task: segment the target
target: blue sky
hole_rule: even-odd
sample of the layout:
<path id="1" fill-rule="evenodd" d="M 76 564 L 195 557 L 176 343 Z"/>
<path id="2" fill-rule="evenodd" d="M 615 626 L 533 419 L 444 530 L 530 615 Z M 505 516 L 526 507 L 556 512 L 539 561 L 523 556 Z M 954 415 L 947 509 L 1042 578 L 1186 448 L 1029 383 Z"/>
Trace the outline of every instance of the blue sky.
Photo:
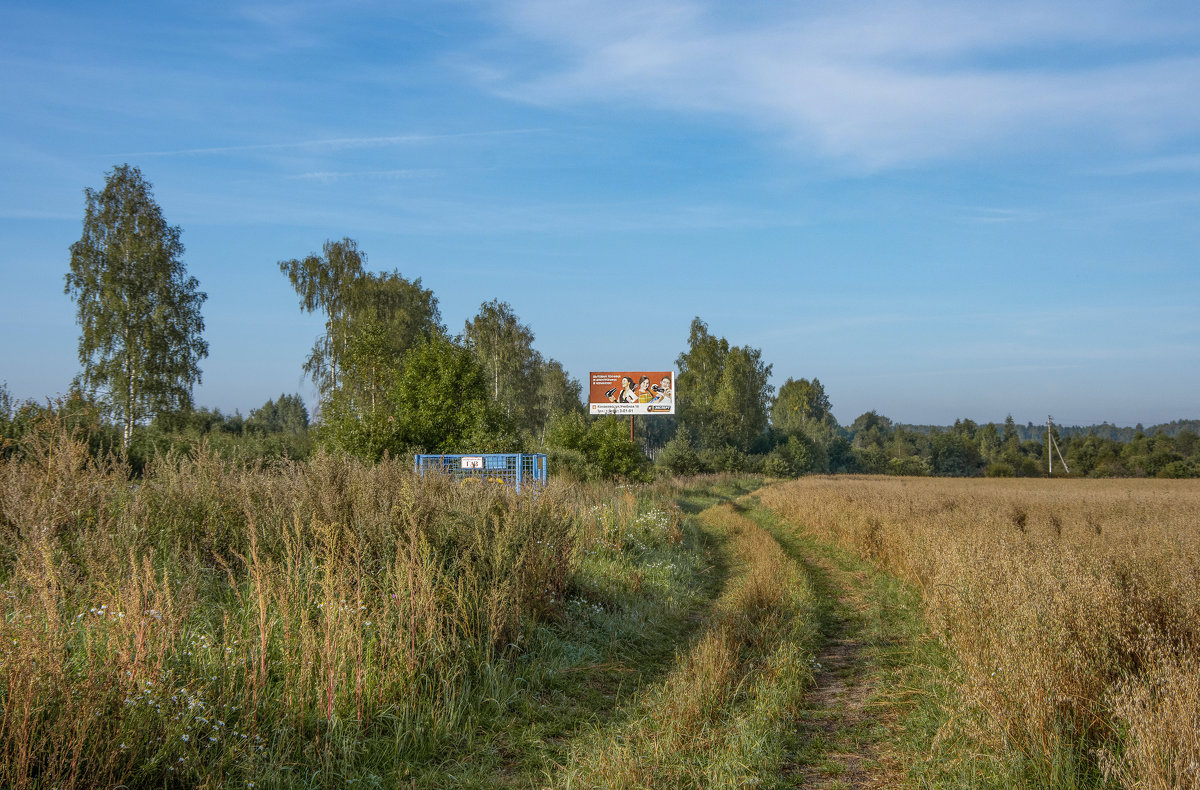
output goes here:
<path id="1" fill-rule="evenodd" d="M 196 402 L 244 413 L 285 391 L 313 396 L 299 369 L 321 321 L 303 314 L 276 262 L 317 251 L 326 238 L 354 237 L 375 269 L 397 269 L 433 289 L 453 332 L 490 298 L 505 299 L 537 334 L 537 347 L 583 381 L 589 370 L 671 368 L 696 314 L 733 343 L 761 348 L 779 386 L 789 377 L 820 377 L 842 423 L 871 408 L 904 423 L 1015 419 L 1148 424 L 1200 414 L 1200 12 L 1194 2 L 750 2 L 515 0 L 307 3 L 61 3 L 8 0 L 0 10 L 0 174 L 0 377 L 18 397 L 40 397 L 64 391 L 78 368 L 73 305 L 61 291 L 71 243 L 80 236 L 84 187 L 101 188 L 107 171 L 124 161 L 142 168 L 169 222 L 182 226 L 188 268 L 209 295 L 204 311 L 210 348 Z"/>

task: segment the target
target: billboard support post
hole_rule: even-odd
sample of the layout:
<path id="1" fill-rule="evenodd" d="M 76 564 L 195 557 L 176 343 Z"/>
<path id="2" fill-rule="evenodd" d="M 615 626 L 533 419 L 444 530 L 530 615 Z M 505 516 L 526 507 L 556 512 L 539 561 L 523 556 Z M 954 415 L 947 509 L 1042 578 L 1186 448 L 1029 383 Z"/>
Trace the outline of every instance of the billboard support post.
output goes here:
<path id="1" fill-rule="evenodd" d="M 630 417 L 630 439 L 631 443 L 635 441 L 634 431 L 634 427 L 635 415 L 631 414 Z"/>

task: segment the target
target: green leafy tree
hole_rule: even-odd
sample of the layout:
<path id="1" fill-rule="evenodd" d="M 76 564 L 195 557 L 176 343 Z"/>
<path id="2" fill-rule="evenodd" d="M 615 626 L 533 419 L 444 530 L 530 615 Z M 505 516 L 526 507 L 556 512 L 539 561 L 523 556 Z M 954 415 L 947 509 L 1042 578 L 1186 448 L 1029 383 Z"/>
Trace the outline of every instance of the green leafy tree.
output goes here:
<path id="1" fill-rule="evenodd" d="M 727 340 L 710 335 L 707 324 L 697 317 L 691 323 L 687 350 L 677 358 L 677 417 L 680 424 L 695 433 L 702 448 L 716 451 L 727 447 L 742 452 L 750 452 L 762 438 L 767 425 L 767 409 L 773 389 L 768 382 L 772 366 L 762 362 L 760 349 L 731 346 Z"/>
<path id="2" fill-rule="evenodd" d="M 984 461 L 989 462 L 995 461 L 999 455 L 1001 444 L 1001 438 L 1000 431 L 994 423 L 988 423 L 980 428 L 976 435 L 979 447 L 979 451 Z"/>
<path id="3" fill-rule="evenodd" d="M 765 473 L 774 477 L 795 477 L 816 470 L 824 462 L 823 451 L 805 434 L 801 432 L 787 437 L 787 439 L 776 446 L 767 457 L 764 468 Z"/>
<path id="4" fill-rule="evenodd" d="M 400 419 L 404 440 L 408 446 L 434 452 L 515 451 L 516 440 L 508 420 L 489 397 L 485 373 L 470 351 L 442 336 L 437 336 L 412 350 L 405 357 L 402 371 L 390 395 Z"/>
<path id="5" fill-rule="evenodd" d="M 366 256 L 353 239 L 345 238 L 339 241 L 326 241 L 320 254 L 278 263 L 300 297 L 301 310 L 326 314 L 325 332 L 316 340 L 304 367 L 324 399 L 339 391 L 345 408 L 377 408 L 398 360 L 410 349 L 442 330 L 437 302 L 431 290 L 422 288 L 420 278 L 410 282 L 397 271 L 376 274 L 365 272 Z"/>
<path id="6" fill-rule="evenodd" d="M 391 366 L 385 395 L 372 404 L 352 403 L 347 390 L 341 389 L 326 400 L 318 435 L 322 442 L 370 460 L 377 460 L 387 453 L 394 455 L 415 450 L 433 452 L 512 451 L 517 443 L 511 426 L 490 397 L 484 373 L 470 352 L 443 335 L 438 334 L 411 349 Z"/>
<path id="7" fill-rule="evenodd" d="M 724 362 L 729 350 L 728 340 L 711 335 L 706 324 L 697 317 L 692 320 L 689 332 L 688 349 L 677 358 L 676 403 L 677 421 L 695 435 L 701 447 L 716 446 L 723 443 L 717 423 L 716 395 L 720 389 L 724 370 Z"/>
<path id="8" fill-rule="evenodd" d="M 444 332 L 436 299 L 431 290 L 422 288 L 420 278 L 410 282 L 395 271 L 389 273 L 361 275 L 351 289 L 350 310 L 335 327 L 335 335 L 344 339 L 342 345 L 348 350 L 344 364 L 342 388 L 347 390 L 352 401 L 373 409 L 384 395 L 389 385 L 391 371 L 405 354 Z"/>
<path id="9" fill-rule="evenodd" d="M 1019 433 L 1014 420 L 1011 414 L 1006 416 L 1001 435 L 1001 444 L 1006 448 L 1019 447 L 1020 441 Z"/>
<path id="10" fill-rule="evenodd" d="M 1200 436 L 1196 432 L 1189 429 L 1183 429 L 1176 435 L 1175 440 L 1176 450 L 1183 455 L 1189 457 L 1197 455 L 1200 451 Z"/>
<path id="11" fill-rule="evenodd" d="M 830 401 L 819 379 L 802 379 L 796 380 L 789 378 L 780 389 L 771 406 L 771 422 L 780 443 L 786 442 L 793 437 L 800 439 L 808 449 L 807 462 L 797 467 L 797 474 L 810 471 L 827 471 L 829 464 L 829 449 L 836 438 L 840 429 L 832 413 Z M 777 471 L 786 468 L 785 462 L 777 460 L 774 465 Z"/>
<path id="12" fill-rule="evenodd" d="M 675 475 L 688 476 L 700 473 L 703 469 L 701 460 L 693 445 L 689 432 L 683 428 L 678 428 L 672 438 L 664 444 L 656 459 L 658 465 Z"/>
<path id="13" fill-rule="evenodd" d="M 894 428 L 891 420 L 872 410 L 861 415 L 852 423 L 849 429 L 855 462 L 858 470 L 872 474 L 883 474 L 889 472 L 889 459 L 893 456 L 889 450 Z"/>
<path id="14" fill-rule="evenodd" d="M 461 340 L 472 353 L 484 371 L 491 396 L 518 430 L 527 435 L 541 436 L 549 417 L 550 407 L 541 397 L 547 372 L 545 360 L 533 347 L 534 335 L 529 326 L 522 324 L 510 305 L 497 299 L 482 304 L 477 315 L 465 323 Z"/>
<path id="15" fill-rule="evenodd" d="M 322 394 L 329 393 L 339 385 L 340 361 L 343 356 L 345 337 L 337 331 L 343 327 L 350 303 L 350 291 L 364 272 L 365 255 L 360 252 L 354 239 L 344 238 L 336 242 L 327 240 L 323 246 L 321 255 L 311 254 L 302 259 L 293 259 L 279 262 L 279 269 L 285 274 L 300 297 L 301 309 L 307 312 L 322 312 L 327 316 L 325 333 L 317 338 L 304 367 Z"/>
<path id="16" fill-rule="evenodd" d="M 984 464 L 979 452 L 978 444 L 971 439 L 967 430 L 937 431 L 931 438 L 931 451 L 930 466 L 934 475 L 963 477 L 980 475 L 983 471 Z"/>
<path id="17" fill-rule="evenodd" d="M 285 433 L 295 435 L 302 435 L 308 432 L 309 424 L 309 414 L 299 394 L 281 394 L 278 400 L 268 400 L 262 407 L 252 410 L 246 422 L 247 430 L 265 434 Z"/>
<path id="18" fill-rule="evenodd" d="M 779 390 L 771 408 L 771 421 L 774 427 L 786 434 L 793 435 L 804 432 L 805 428 L 815 423 L 822 424 L 832 420 L 830 400 L 818 378 L 811 381 L 803 379 L 796 380 L 789 378 Z"/>
<path id="19" fill-rule="evenodd" d="M 852 439 L 852 444 L 855 449 L 876 448 L 883 448 L 891 438 L 894 429 L 892 421 L 873 410 L 861 415 L 853 421 L 849 429 Z"/>
<path id="20" fill-rule="evenodd" d="M 208 353 L 201 308 L 207 294 L 198 290 L 198 280 L 188 275 L 181 259 L 184 252 L 180 227 L 168 225 L 140 169 L 124 164 L 109 171 L 103 190 L 85 189 L 86 208 L 81 239 L 70 246 L 71 257 L 64 290 L 76 303 L 81 334 L 77 352 L 83 369 L 76 382 L 90 395 L 96 394 L 108 414 L 122 426 L 122 445 L 127 447 L 135 426 L 161 412 L 190 408 L 192 387 L 202 379 L 199 363 Z"/>
<path id="21" fill-rule="evenodd" d="M 549 358 L 542 365 L 539 378 L 539 389 L 537 398 L 545 415 L 540 427 L 539 436 L 539 444 L 544 445 L 546 435 L 550 422 L 556 415 L 572 413 L 583 414 L 585 410 L 582 401 L 582 387 L 579 381 L 569 376 L 559 361 Z"/>

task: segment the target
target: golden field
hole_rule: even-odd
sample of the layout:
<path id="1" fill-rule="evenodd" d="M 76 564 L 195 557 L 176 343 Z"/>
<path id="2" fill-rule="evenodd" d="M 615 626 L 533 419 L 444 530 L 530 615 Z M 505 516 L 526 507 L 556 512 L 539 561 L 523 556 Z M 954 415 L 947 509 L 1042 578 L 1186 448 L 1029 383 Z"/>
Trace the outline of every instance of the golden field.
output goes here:
<path id="1" fill-rule="evenodd" d="M 764 505 L 813 533 L 871 559 L 921 588 L 930 627 L 953 652 L 952 697 L 944 728 L 965 736 L 985 753 L 1038 766 L 1038 773 L 1057 785 L 1074 776 L 1136 788 L 1200 787 L 1200 481 L 943 479 L 843 476 L 804 478 L 766 488 L 759 494 Z"/>

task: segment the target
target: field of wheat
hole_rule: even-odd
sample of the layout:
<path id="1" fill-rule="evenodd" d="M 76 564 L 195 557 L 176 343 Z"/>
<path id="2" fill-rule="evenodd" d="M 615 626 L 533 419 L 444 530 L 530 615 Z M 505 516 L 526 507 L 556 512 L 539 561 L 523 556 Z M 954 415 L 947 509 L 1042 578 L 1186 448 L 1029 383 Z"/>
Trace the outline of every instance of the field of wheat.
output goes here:
<path id="1" fill-rule="evenodd" d="M 918 586 L 926 601 L 929 624 L 954 654 L 953 695 L 945 726 L 999 761 L 1022 763 L 1027 774 L 1059 786 L 1110 784 L 1141 788 L 1200 787 L 1200 514 L 1200 483 L 1190 481 L 990 480 L 857 477 L 809 477 L 763 489 L 760 501 L 798 526 L 872 560 Z"/>

